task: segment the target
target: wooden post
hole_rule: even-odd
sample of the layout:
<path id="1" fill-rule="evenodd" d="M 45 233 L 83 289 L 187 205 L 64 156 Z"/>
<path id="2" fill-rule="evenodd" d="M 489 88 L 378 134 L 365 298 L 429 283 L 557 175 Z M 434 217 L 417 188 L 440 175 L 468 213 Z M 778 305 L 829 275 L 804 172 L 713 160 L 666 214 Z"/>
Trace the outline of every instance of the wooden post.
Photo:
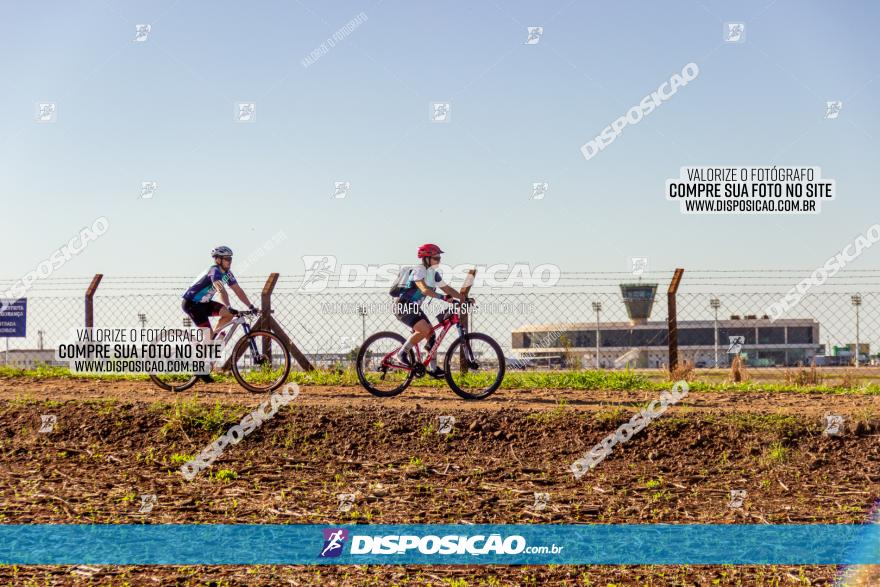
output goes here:
<path id="1" fill-rule="evenodd" d="M 262 312 L 260 326 L 265 326 L 265 317 L 271 316 L 271 296 L 279 278 L 279 273 L 275 272 L 269 275 L 265 283 L 261 293 L 261 308 Z M 270 340 L 269 338 L 263 338 L 262 350 L 263 356 L 268 356 L 270 364 L 272 363 Z"/>
<path id="2" fill-rule="evenodd" d="M 103 277 L 103 274 L 95 274 L 85 293 L 85 327 L 90 328 L 94 327 L 94 320 L 93 297 Z"/>
<path id="3" fill-rule="evenodd" d="M 305 356 L 291 340 L 277 321 L 271 316 L 271 296 L 279 277 L 280 273 L 271 273 L 268 278 L 261 293 L 261 309 L 263 313 L 253 326 L 253 330 L 268 330 L 278 337 L 291 355 L 305 371 L 311 371 L 315 369 Z M 262 353 L 269 354 L 269 340 L 263 340 Z M 230 356 L 224 364 L 223 369 L 230 369 L 234 357 Z"/>
<path id="4" fill-rule="evenodd" d="M 676 301 L 676 295 L 684 270 L 683 268 L 677 268 L 670 283 L 667 294 L 668 312 L 668 325 L 669 365 L 669 372 L 673 373 L 677 366 L 678 362 L 677 318 Z"/>
<path id="5" fill-rule="evenodd" d="M 461 291 L 463 297 L 467 298 L 474 281 L 476 270 L 475 268 L 469 271 Z M 461 374 L 468 373 L 468 367 L 464 344 L 462 344 L 459 351 L 460 355 L 459 359 L 460 363 L 459 368 Z M 469 314 L 471 310 L 470 306 L 464 305 L 466 311 L 460 315 L 460 319 L 461 325 L 464 332 L 468 332 L 469 324 Z"/>
<path id="6" fill-rule="evenodd" d="M 309 371 L 315 370 L 313 366 L 307 358 L 298 348 L 286 334 L 281 326 L 275 320 L 270 314 L 266 319 L 269 328 L 286 346 L 291 354 L 304 370 Z"/>

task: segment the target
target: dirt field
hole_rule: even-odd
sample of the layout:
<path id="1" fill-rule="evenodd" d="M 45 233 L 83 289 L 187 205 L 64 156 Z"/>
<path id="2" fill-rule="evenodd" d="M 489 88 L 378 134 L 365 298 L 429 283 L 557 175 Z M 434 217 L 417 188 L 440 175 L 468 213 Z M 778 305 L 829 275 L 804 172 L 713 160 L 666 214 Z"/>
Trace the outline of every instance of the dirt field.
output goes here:
<path id="1" fill-rule="evenodd" d="M 0 378 L 0 513 L 3 523 L 689 523 L 863 523 L 880 493 L 880 396 L 782 393 L 692 393 L 581 479 L 575 479 L 567 467 L 628 418 L 638 405 L 656 399 L 657 393 L 559 390 L 502 390 L 485 402 L 463 402 L 448 390 L 412 388 L 397 398 L 380 401 L 358 388 L 303 387 L 299 397 L 189 483 L 181 477 L 178 467 L 262 400 L 231 385 L 198 385 L 193 393 L 171 394 L 142 382 Z M 245 567 L 0 567 L 0 584 L 187 585 L 353 585 L 357 584 L 516 585 L 829 585 L 837 573 L 836 567 L 693 567 L 459 567 Z M 822 434 L 825 414 L 843 414 L 847 423 L 845 435 L 833 438 Z M 438 417 L 451 415 L 457 419 L 452 434 L 438 434 Z M 352 510 L 338 512 L 338 493 L 355 493 Z M 144 494 L 155 494 L 158 500 L 150 513 L 138 512 Z M 40 433 L 41 415 L 58 416 L 52 433 Z M 742 507 L 730 507 L 730 489 L 747 490 Z M 544 510 L 534 508 L 534 492 L 549 492 L 550 502 Z"/>

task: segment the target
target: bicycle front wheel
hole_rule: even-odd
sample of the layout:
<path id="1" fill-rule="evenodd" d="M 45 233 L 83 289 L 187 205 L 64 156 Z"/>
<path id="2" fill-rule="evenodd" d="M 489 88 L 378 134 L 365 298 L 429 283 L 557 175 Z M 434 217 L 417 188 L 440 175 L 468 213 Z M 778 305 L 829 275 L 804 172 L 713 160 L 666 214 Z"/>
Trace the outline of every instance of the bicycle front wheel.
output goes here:
<path id="1" fill-rule="evenodd" d="M 488 335 L 480 333 L 468 333 L 452 343 L 446 354 L 445 363 L 445 377 L 448 384 L 456 394 L 465 399 L 472 400 L 484 399 L 496 391 L 502 382 L 506 367 L 504 356 L 500 345 Z"/>
<path id="2" fill-rule="evenodd" d="M 278 336 L 271 332 L 262 330 L 254 330 L 239 340 L 233 349 L 231 366 L 234 377 L 242 387 L 251 392 L 258 393 L 264 393 L 273 391 L 285 383 L 291 368 L 290 356 L 287 348 Z"/>

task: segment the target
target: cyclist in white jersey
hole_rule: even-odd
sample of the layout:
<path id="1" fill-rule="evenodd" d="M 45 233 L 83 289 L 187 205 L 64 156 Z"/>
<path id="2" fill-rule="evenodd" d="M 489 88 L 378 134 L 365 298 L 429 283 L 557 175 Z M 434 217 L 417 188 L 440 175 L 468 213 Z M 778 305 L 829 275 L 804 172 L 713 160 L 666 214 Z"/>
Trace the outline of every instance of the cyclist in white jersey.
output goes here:
<path id="1" fill-rule="evenodd" d="M 240 286 L 230 270 L 233 256 L 233 252 L 229 247 L 220 246 L 212 250 L 211 254 L 214 259 L 214 264 L 205 271 L 183 294 L 182 309 L 192 320 L 196 326 L 209 329 L 208 337 L 211 338 L 232 320 L 235 312 L 230 306 L 230 300 L 224 285 L 228 284 L 237 297 L 251 310 L 256 309 Z M 219 320 L 215 329 L 211 330 L 209 317 L 219 316 Z M 220 295 L 221 303 L 211 300 L 215 293 Z M 202 380 L 209 382 L 213 381 L 209 375 L 202 375 Z"/>

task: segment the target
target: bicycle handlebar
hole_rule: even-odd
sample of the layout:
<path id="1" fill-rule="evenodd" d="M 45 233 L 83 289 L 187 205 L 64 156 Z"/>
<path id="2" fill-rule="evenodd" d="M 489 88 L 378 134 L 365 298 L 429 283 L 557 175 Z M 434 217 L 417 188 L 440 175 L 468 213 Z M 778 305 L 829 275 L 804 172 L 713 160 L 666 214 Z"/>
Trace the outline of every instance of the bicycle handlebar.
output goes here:
<path id="1" fill-rule="evenodd" d="M 230 313 L 234 315 L 251 316 L 258 315 L 263 313 L 263 311 L 259 309 L 251 310 L 242 310 L 240 311 L 230 307 L 228 309 Z M 270 310 L 269 313 L 274 313 L 274 310 Z"/>
<path id="2" fill-rule="evenodd" d="M 459 298 L 454 298 L 450 300 L 447 300 L 451 303 L 456 304 L 473 304 L 477 301 L 473 298 L 468 297 L 463 303 Z"/>

